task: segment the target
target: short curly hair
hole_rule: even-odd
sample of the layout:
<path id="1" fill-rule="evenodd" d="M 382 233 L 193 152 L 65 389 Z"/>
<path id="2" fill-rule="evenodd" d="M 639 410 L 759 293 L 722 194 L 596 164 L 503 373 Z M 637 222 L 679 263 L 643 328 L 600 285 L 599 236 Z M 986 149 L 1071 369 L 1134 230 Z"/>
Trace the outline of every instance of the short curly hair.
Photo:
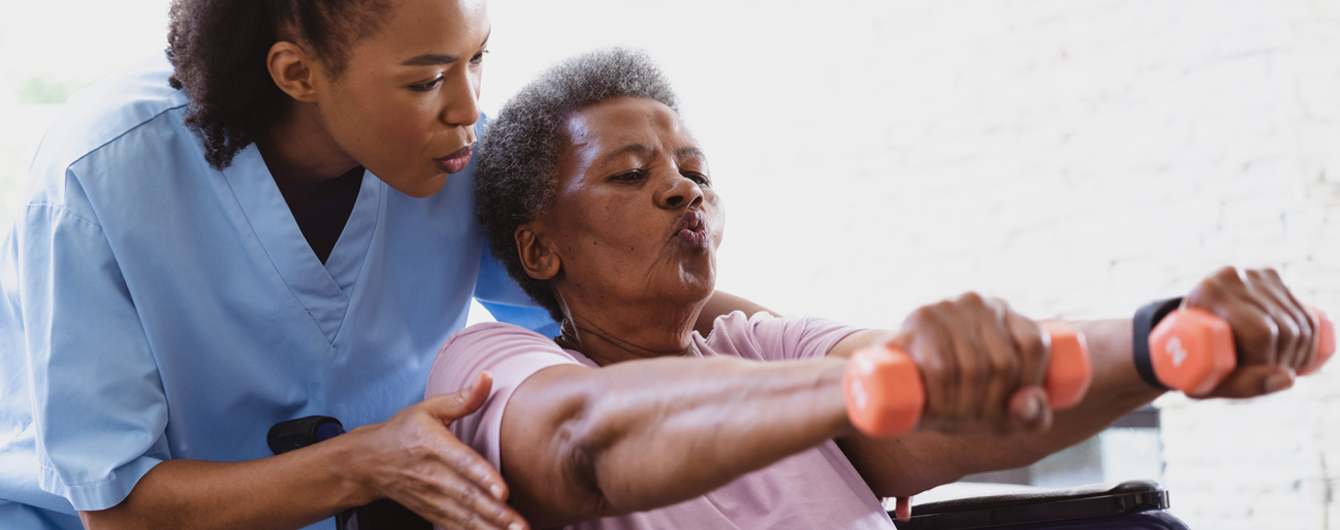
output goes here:
<path id="1" fill-rule="evenodd" d="M 601 101 L 623 96 L 652 99 L 663 103 L 678 113 L 677 98 L 659 67 L 643 52 L 621 48 L 610 48 L 573 57 L 549 69 L 505 104 L 495 119 L 489 123 L 477 149 L 475 180 L 477 214 L 493 254 L 532 299 L 545 308 L 556 321 L 562 322 L 565 317 L 547 282 L 531 278 L 522 266 L 514 234 L 517 227 L 534 219 L 552 206 L 557 187 L 559 156 L 568 141 L 564 129 L 566 120 L 576 111 Z"/>
<path id="2" fill-rule="evenodd" d="M 170 18 L 167 54 L 175 70 L 169 81 L 173 88 L 185 90 L 189 99 L 185 122 L 200 138 L 205 148 L 207 161 L 216 169 L 227 167 L 235 155 L 262 136 L 279 116 L 289 98 L 272 81 L 266 63 L 270 48 L 280 40 L 299 39 L 309 47 L 330 76 L 337 78 L 346 70 L 349 46 L 377 31 L 390 15 L 390 4 L 385 0 L 173 0 L 169 12 Z"/>

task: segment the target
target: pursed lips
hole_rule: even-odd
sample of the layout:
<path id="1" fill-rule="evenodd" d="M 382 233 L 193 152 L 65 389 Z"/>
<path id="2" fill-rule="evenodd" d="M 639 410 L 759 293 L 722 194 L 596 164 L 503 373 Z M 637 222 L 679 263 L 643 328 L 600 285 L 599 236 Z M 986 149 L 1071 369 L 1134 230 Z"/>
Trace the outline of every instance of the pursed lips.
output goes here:
<path id="1" fill-rule="evenodd" d="M 683 214 L 675 225 L 671 233 L 670 239 L 677 237 L 696 247 L 706 246 L 707 238 L 705 222 L 702 213 L 697 211 L 688 211 Z"/>

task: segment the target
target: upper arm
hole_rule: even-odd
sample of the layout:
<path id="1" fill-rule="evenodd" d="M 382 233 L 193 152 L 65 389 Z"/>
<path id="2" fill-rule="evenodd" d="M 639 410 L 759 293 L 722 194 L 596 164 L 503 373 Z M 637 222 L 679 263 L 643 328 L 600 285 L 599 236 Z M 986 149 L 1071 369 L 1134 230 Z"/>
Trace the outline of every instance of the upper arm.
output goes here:
<path id="1" fill-rule="evenodd" d="M 427 395 L 454 391 L 470 383 L 482 370 L 491 372 L 494 383 L 488 399 L 479 410 L 450 424 L 451 431 L 462 441 L 476 450 L 501 471 L 511 490 L 509 503 L 539 528 L 549 521 L 582 521 L 602 513 L 598 488 L 594 485 L 593 468 L 581 459 L 589 453 L 577 433 L 585 417 L 597 370 L 582 365 L 548 338 L 511 325 L 489 323 L 473 326 L 457 333 L 443 346 L 429 376 Z"/>
<path id="2" fill-rule="evenodd" d="M 849 334 L 837 343 L 828 351 L 827 355 L 835 357 L 850 358 L 852 354 L 862 348 L 876 344 L 882 341 L 886 341 L 892 337 L 893 332 L 887 330 L 875 329 L 866 329 Z"/>
<path id="3" fill-rule="evenodd" d="M 21 329 L 31 391 L 36 453 L 41 466 L 39 483 L 44 490 L 68 498 L 76 510 L 102 510 L 121 502 L 142 476 L 169 455 L 164 434 L 167 422 L 167 402 L 155 359 L 119 265 L 100 226 L 57 205 L 32 204 L 24 215 L 13 259 L 17 261 Z"/>
<path id="4" fill-rule="evenodd" d="M 552 366 L 536 373 L 519 385 L 506 406 L 501 427 L 501 470 L 512 491 L 509 502 L 536 527 L 541 528 L 589 519 L 605 514 L 607 506 L 597 480 L 595 457 L 598 451 L 599 437 L 592 438 L 586 428 L 590 408 L 592 376 L 597 369 L 574 365 Z"/>

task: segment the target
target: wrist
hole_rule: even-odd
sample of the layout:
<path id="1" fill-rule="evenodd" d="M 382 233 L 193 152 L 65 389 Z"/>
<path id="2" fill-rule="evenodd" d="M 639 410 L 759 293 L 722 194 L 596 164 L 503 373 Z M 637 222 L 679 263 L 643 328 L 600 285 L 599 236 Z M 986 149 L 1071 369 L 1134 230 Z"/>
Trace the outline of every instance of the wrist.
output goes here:
<path id="1" fill-rule="evenodd" d="M 313 446 L 309 449 L 321 450 L 320 460 L 330 471 L 330 483 L 335 491 L 341 510 L 366 505 L 385 497 L 377 486 L 382 483 L 379 476 L 378 468 L 370 457 L 374 453 L 369 446 L 368 427 L 363 427 Z"/>
<path id="2" fill-rule="evenodd" d="M 1162 391 L 1170 390 L 1158 378 L 1154 370 L 1149 340 L 1154 329 L 1162 319 L 1181 305 L 1182 297 L 1177 297 L 1151 302 L 1139 308 L 1132 319 L 1133 336 L 1132 349 L 1133 358 L 1137 372 L 1142 380 L 1152 388 Z"/>

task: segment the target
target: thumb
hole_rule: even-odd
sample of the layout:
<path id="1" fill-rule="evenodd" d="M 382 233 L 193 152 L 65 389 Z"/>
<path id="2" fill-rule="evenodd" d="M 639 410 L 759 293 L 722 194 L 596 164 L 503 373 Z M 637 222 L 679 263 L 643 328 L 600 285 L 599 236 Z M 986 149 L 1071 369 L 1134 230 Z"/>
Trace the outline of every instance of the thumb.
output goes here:
<path id="1" fill-rule="evenodd" d="M 478 410 L 484 403 L 490 394 L 493 380 L 491 374 L 487 371 L 482 371 L 469 386 L 454 392 L 434 395 L 424 401 L 424 406 L 430 415 L 446 424 L 471 414 Z"/>
<path id="2" fill-rule="evenodd" d="M 1253 365 L 1238 368 L 1234 371 L 1209 394 L 1200 396 L 1191 396 L 1200 398 L 1213 397 L 1246 398 L 1258 396 L 1284 390 L 1292 386 L 1295 378 L 1295 372 L 1287 367 L 1276 365 Z"/>

